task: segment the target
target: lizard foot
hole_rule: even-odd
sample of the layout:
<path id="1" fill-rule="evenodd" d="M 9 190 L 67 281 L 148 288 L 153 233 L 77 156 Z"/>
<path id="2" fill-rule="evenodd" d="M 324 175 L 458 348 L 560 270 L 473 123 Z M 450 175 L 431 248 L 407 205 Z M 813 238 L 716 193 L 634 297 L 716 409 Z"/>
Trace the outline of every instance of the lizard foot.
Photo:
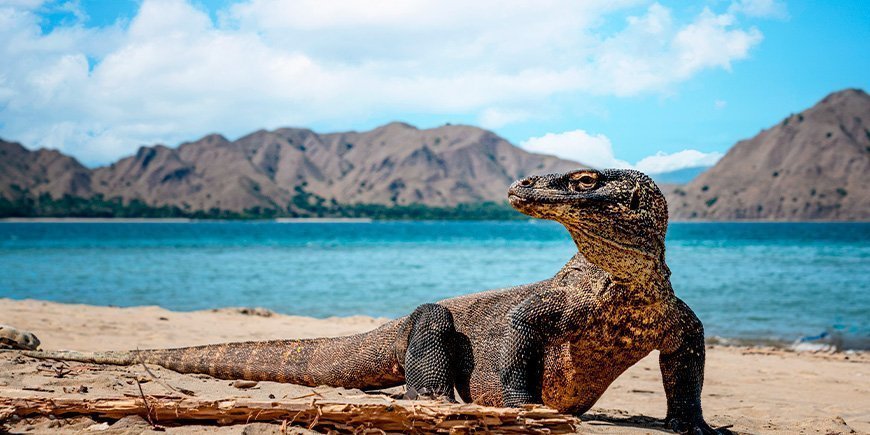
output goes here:
<path id="1" fill-rule="evenodd" d="M 407 385 L 407 390 L 404 395 L 404 399 L 411 400 L 433 400 L 451 403 L 457 403 L 452 394 L 448 394 L 441 392 L 437 392 L 425 387 L 419 389 L 419 390 Z"/>
<path id="2" fill-rule="evenodd" d="M 673 431 L 681 434 L 698 435 L 730 435 L 733 433 L 726 428 L 714 429 L 707 424 L 702 418 L 697 418 L 689 420 L 686 420 L 678 418 L 670 418 L 666 420 L 666 426 L 673 430 Z"/>
<path id="3" fill-rule="evenodd" d="M 503 406 L 506 407 L 517 408 L 529 405 L 542 404 L 542 400 L 538 397 L 536 397 L 529 393 L 512 389 L 506 389 L 503 394 Z"/>
<path id="4" fill-rule="evenodd" d="M 40 340 L 33 334 L 26 331 L 22 331 L 7 325 L 0 324 L 0 349 L 36 350 L 40 344 Z"/>

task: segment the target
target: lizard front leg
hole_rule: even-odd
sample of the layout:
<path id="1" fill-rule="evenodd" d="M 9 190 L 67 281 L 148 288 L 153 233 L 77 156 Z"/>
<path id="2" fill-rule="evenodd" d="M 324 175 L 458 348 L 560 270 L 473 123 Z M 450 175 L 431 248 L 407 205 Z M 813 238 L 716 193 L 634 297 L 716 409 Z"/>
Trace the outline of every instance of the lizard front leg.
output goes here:
<path id="1" fill-rule="evenodd" d="M 407 348 L 399 350 L 404 354 L 399 356 L 404 366 L 407 390 L 406 398 L 412 399 L 421 398 L 440 398 L 455 402 L 454 398 L 456 345 L 454 320 L 449 310 L 441 305 L 433 304 L 424 304 L 417 308 L 406 320 Z"/>
<path id="2" fill-rule="evenodd" d="M 506 334 L 502 345 L 500 359 L 500 379 L 502 386 L 503 405 L 507 407 L 517 407 L 525 404 L 542 403 L 542 390 L 541 381 L 543 369 L 543 351 L 548 343 L 560 340 L 570 333 L 578 333 L 580 322 L 587 317 L 587 301 L 563 290 L 551 290 L 538 295 L 530 296 L 511 311 L 508 316 Z"/>
<path id="3" fill-rule="evenodd" d="M 660 352 L 660 364 L 667 401 L 666 425 L 676 432 L 686 434 L 719 434 L 720 432 L 710 427 L 704 420 L 701 405 L 701 395 L 704 378 L 705 354 L 704 333 L 702 323 L 689 308 L 680 301 L 680 314 L 676 317 L 677 322 L 667 339 L 668 345 Z"/>

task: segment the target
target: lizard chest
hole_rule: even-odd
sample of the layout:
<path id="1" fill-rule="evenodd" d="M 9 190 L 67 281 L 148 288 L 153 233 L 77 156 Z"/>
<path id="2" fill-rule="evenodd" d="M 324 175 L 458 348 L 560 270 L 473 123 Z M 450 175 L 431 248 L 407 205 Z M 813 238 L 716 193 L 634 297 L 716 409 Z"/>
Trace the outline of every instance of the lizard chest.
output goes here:
<path id="1" fill-rule="evenodd" d="M 546 348 L 542 384 L 542 397 L 545 404 L 565 412 L 582 413 L 591 407 L 618 376 L 657 347 L 661 337 L 661 311 L 659 306 L 649 306 L 641 309 L 635 308 L 615 307 L 596 313 L 586 328 L 573 340 L 561 343 L 554 343 Z"/>

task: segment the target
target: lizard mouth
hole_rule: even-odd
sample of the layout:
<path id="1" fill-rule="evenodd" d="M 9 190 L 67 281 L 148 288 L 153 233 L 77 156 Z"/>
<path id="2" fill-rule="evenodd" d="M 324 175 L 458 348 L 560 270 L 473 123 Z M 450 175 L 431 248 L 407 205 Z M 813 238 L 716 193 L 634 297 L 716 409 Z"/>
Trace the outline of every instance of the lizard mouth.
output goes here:
<path id="1" fill-rule="evenodd" d="M 511 204 L 516 203 L 524 203 L 529 201 L 529 200 L 519 195 L 513 193 L 509 193 L 508 196 L 508 200 Z"/>
<path id="2" fill-rule="evenodd" d="M 574 196 L 570 196 L 559 192 L 545 191 L 538 189 L 518 187 L 511 187 L 508 193 L 508 199 L 511 204 L 545 203 L 546 204 L 563 203 L 578 199 Z"/>

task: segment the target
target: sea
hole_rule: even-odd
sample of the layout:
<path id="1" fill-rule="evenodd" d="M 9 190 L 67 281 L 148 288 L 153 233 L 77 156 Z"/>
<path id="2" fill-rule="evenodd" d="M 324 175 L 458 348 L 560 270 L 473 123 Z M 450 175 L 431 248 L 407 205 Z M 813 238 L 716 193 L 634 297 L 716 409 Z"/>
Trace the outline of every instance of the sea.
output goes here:
<path id="1" fill-rule="evenodd" d="M 577 251 L 563 226 L 548 221 L 430 221 L 318 222 L 230 221 L 158 222 L 0 222 L 0 297 L 115 306 L 155 305 L 181 311 L 242 306 L 267 308 L 280 313 L 319 317 L 361 315 L 394 318 L 410 312 L 418 305 L 468 293 L 538 281 L 552 276 Z M 705 325 L 707 336 L 724 343 L 826 343 L 845 350 L 870 348 L 870 223 L 672 223 L 668 229 L 666 257 L 676 294 L 691 306 Z"/>

